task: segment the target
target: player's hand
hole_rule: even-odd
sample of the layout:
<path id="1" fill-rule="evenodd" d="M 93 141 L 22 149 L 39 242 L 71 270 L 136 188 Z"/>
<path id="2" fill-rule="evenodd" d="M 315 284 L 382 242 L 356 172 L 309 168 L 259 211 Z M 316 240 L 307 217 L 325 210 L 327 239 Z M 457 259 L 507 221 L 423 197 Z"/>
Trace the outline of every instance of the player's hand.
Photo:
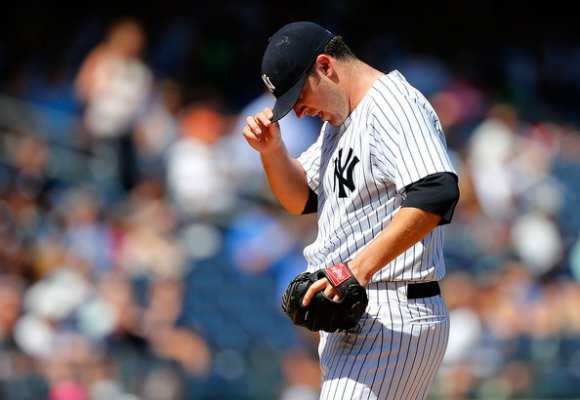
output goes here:
<path id="1" fill-rule="evenodd" d="M 307 291 L 303 299 L 303 305 L 307 306 L 318 291 L 323 291 L 326 296 L 335 301 L 340 299 L 340 296 L 337 291 L 328 280 L 327 278 L 322 278 L 313 283 Z M 353 267 L 350 267 L 352 272 L 354 276 L 357 280 L 363 287 L 367 287 L 368 281 L 360 271 L 355 267 L 353 262 Z"/>
<path id="2" fill-rule="evenodd" d="M 307 291 L 303 298 L 302 302 L 304 306 L 308 305 L 316 293 L 320 291 L 324 291 L 324 294 L 329 298 L 335 300 L 341 299 L 338 293 L 328 280 L 327 278 L 322 278 L 313 283 Z"/>
<path id="3" fill-rule="evenodd" d="M 258 113 L 253 116 L 249 116 L 245 119 L 247 124 L 244 128 L 242 132 L 248 143 L 256 150 L 262 154 L 265 154 L 280 147 L 282 143 L 281 135 L 278 123 L 274 123 L 270 120 L 274 117 L 271 108 L 267 107 L 263 111 Z"/>

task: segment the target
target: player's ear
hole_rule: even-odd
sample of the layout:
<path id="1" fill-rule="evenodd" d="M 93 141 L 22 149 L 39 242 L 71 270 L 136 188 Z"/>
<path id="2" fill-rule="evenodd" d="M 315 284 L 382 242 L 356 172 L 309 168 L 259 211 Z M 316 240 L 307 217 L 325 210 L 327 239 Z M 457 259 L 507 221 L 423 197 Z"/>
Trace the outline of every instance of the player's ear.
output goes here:
<path id="1" fill-rule="evenodd" d="M 325 54 L 321 54 L 317 56 L 316 63 L 316 68 L 320 70 L 320 71 L 323 75 L 328 77 L 333 73 L 333 69 L 330 57 Z"/>

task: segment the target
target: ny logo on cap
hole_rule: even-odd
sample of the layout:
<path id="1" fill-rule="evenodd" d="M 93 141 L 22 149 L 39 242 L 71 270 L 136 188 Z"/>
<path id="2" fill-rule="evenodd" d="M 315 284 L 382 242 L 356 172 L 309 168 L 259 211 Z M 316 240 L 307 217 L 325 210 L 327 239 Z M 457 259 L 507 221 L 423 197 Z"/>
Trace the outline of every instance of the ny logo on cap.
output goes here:
<path id="1" fill-rule="evenodd" d="M 269 91 L 273 93 L 276 88 L 275 87 L 272 83 L 270 79 L 266 74 L 262 74 L 261 78 L 268 89 Z"/>

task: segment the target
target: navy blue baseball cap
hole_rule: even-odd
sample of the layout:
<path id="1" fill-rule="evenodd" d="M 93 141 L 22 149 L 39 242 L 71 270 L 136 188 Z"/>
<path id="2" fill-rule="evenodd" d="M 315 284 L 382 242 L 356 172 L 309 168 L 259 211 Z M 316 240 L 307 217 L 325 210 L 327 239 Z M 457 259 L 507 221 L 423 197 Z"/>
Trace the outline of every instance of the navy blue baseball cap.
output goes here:
<path id="1" fill-rule="evenodd" d="M 262 79 L 267 87 L 277 99 L 273 108 L 273 123 L 284 117 L 294 106 L 302 92 L 307 74 L 317 57 L 323 50 L 333 36 L 331 32 L 315 23 L 306 21 L 300 21 L 287 24 L 281 28 L 270 38 L 263 56 L 261 67 Z"/>

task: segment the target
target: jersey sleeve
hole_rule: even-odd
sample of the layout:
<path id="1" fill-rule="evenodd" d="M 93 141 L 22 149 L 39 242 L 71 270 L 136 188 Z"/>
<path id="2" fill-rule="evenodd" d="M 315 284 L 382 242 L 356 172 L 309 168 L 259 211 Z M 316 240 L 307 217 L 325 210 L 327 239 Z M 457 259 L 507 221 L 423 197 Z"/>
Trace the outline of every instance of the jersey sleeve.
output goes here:
<path id="1" fill-rule="evenodd" d="M 372 113 L 370 119 L 372 136 L 371 141 L 375 157 L 374 161 L 385 178 L 395 182 L 397 189 L 402 191 L 405 187 L 431 174 L 445 172 L 456 173 L 447 152 L 446 140 L 438 117 L 427 99 L 401 77 L 385 87 Z"/>
<path id="2" fill-rule="evenodd" d="M 323 127 L 316 141 L 299 156 L 298 160 L 306 171 L 308 185 L 317 195 L 320 182 L 320 168 L 321 150 L 323 137 L 324 127 Z"/>

